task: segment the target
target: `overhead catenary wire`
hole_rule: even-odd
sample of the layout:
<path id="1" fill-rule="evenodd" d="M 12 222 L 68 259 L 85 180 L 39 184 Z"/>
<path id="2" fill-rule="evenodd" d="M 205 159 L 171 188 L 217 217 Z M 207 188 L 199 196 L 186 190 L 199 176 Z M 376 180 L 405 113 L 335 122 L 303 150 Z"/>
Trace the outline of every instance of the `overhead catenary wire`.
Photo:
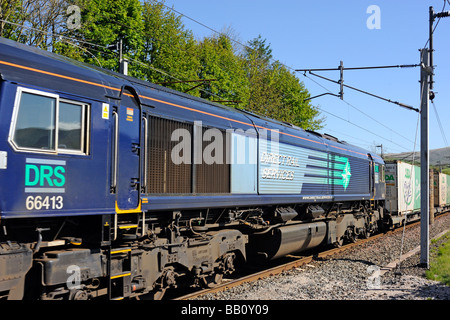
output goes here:
<path id="1" fill-rule="evenodd" d="M 251 48 L 234 39 L 233 39 L 222 33 L 204 24 L 199 21 L 187 16 L 184 14 L 174 9 L 169 7 L 163 3 L 155 0 L 154 1 L 175 12 L 180 15 L 185 17 L 218 34 L 223 35 L 232 41 L 244 47 L 251 49 Z M 154 67 L 141 61 L 128 57 L 128 60 L 140 64 L 165 75 L 173 79 L 183 81 L 178 78 L 164 71 Z M 67 43 L 69 39 L 83 43 L 87 45 L 95 46 L 104 50 L 110 50 L 108 47 L 100 45 L 87 41 L 70 37 L 63 35 L 57 34 L 56 36 L 62 37 L 66 38 Z M 394 66 L 383 66 L 369 67 L 347 68 L 344 69 L 348 70 L 354 70 L 372 68 L 379 68 L 402 67 L 413 67 L 417 65 L 396 65 Z M 345 101 L 348 105 L 355 109 L 364 114 L 373 120 L 387 128 L 387 127 L 380 123 L 380 122 L 369 116 L 346 101 Z M 23 27 L 33 29 L 39 32 L 43 32 L 50 35 L 54 35 L 52 33 L 23 25 L 15 24 L 20 27 Z M 392 132 L 411 142 L 409 139 L 389 128 L 388 129 Z M 202 91 L 210 95 L 218 97 L 223 98 L 211 92 L 199 89 Z M 352 89 L 359 90 L 355 88 L 348 86 Z M 292 69 L 291 67 L 285 66 L 287 68 Z M 385 100 L 391 102 L 388 98 Z M 385 138 L 388 141 L 392 141 Z M 0 21 L 5 21 L 3 20 L 0 19 Z M 403 148 L 405 147 L 398 145 Z"/>
<path id="2" fill-rule="evenodd" d="M 47 31 L 22 24 L 15 23 L 4 19 L 0 19 L 0 22 L 2 22 L 19 27 L 35 31 L 37 32 L 46 34 L 48 36 L 52 37 L 56 37 L 60 39 L 73 40 L 75 40 L 81 43 L 100 48 L 107 49 L 107 47 L 102 45 L 97 44 L 83 40 L 74 38 L 73 37 L 69 37 L 65 35 L 58 33 L 57 34 Z"/>
<path id="3" fill-rule="evenodd" d="M 405 104 L 385 98 L 363 90 L 344 84 L 343 83 L 342 85 L 340 81 L 336 81 L 322 76 L 314 73 L 310 70 L 304 69 L 299 69 L 295 71 L 303 71 L 305 76 L 307 70 L 311 75 L 312 75 L 323 79 L 337 84 L 340 84 L 343 86 L 351 89 L 371 96 L 385 101 L 391 103 L 392 103 L 404 108 L 418 112 L 420 112 L 419 108 L 415 108 Z M 420 65 L 406 65 L 402 67 L 404 67 L 408 66 L 409 67 L 415 67 Z M 385 67 L 389 68 L 393 66 L 384 66 L 382 67 L 370 67 L 373 68 L 381 68 Z M 338 70 L 336 69 L 313 69 L 316 70 Z M 366 68 L 367 67 L 362 67 L 364 68 L 352 68 L 355 69 L 353 70 Z"/>
<path id="4" fill-rule="evenodd" d="M 323 109 L 319 107 L 317 107 L 319 110 L 330 115 L 348 123 L 352 124 L 352 125 L 357 127 L 367 132 L 384 140 L 396 145 L 397 146 L 406 150 L 408 150 L 408 149 L 401 145 L 378 134 L 371 131 L 366 128 L 352 122 L 341 117 Z"/>
<path id="5" fill-rule="evenodd" d="M 154 1 L 164 6 L 168 9 L 204 27 L 213 32 L 226 37 L 232 41 L 244 47 L 249 48 L 249 47 L 236 40 L 231 38 L 224 34 L 193 18 L 186 15 L 170 7 L 159 1 L 155 0 Z M 401 107 L 418 112 L 419 114 L 420 110 L 417 108 L 415 108 L 396 101 L 391 100 L 360 89 L 344 84 L 342 85 L 346 87 L 351 89 L 383 100 L 387 102 L 393 103 Z M 407 64 L 405 65 L 395 65 L 377 66 L 359 67 L 355 67 L 345 68 L 345 70 L 377 69 L 394 68 L 404 68 L 417 67 L 421 65 L 415 64 Z M 330 68 L 328 69 L 305 69 L 309 71 L 339 70 L 339 68 Z M 411 140 L 396 132 L 389 128 L 390 131 L 395 133 L 411 143 Z M 445 9 L 446 1 L 450 4 L 450 0 L 444 0 L 443 10 Z M 292 68 L 283 64 L 282 65 L 291 70 L 295 71 L 299 71 Z M 433 30 L 434 31 L 439 23 L 440 17 Z M 330 92 L 326 94 L 334 94 Z M 352 105 L 345 101 L 348 104 L 353 107 Z M 360 110 L 357 111 L 361 112 Z M 338 83 L 338 82 L 332 81 Z"/>
<path id="6" fill-rule="evenodd" d="M 431 33 L 431 35 L 434 34 L 435 31 L 437 27 L 438 26 L 441 19 L 441 17 L 439 17 L 439 18 Z M 450 5 L 450 0 L 444 0 L 443 9 L 442 7 L 441 12 L 445 10 L 445 8 L 447 1 L 448 1 Z M 428 38 L 424 46 L 423 45 L 423 49 L 424 47 L 425 49 L 430 41 L 430 38 Z"/>
<path id="7" fill-rule="evenodd" d="M 436 117 L 441 134 L 446 147 L 449 147 L 449 145 L 446 137 L 445 132 L 442 126 L 439 115 L 437 109 L 433 100 L 431 100 L 433 108 L 435 112 Z"/>
<path id="8" fill-rule="evenodd" d="M 328 111 L 326 111 L 319 107 L 316 108 L 318 108 L 323 112 L 324 112 L 342 120 L 351 124 L 384 140 L 396 145 L 401 148 L 405 150 L 409 150 L 408 149 L 401 145 L 387 138 L 373 132 L 361 126 L 343 118 L 332 113 Z M 343 102 L 375 121 L 388 129 L 392 132 L 403 137 L 402 135 L 374 119 L 351 104 L 345 100 L 343 100 Z M 329 89 L 324 86 L 313 79 L 304 74 L 304 76 L 319 86 L 323 89 L 329 92 L 331 92 Z M 410 140 L 406 138 L 407 141 L 414 142 Z"/>
<path id="9" fill-rule="evenodd" d="M 173 8 L 168 6 L 162 2 L 155 0 L 153 0 L 153 1 L 182 16 L 193 22 L 198 24 L 203 27 L 217 34 L 225 37 L 236 44 L 251 51 L 254 51 L 254 49 L 247 45 L 242 43 L 238 40 L 234 39 L 223 33 L 218 31 L 211 27 L 185 14 L 180 12 Z M 279 61 L 272 58 L 271 60 L 272 60 L 278 63 L 288 69 L 292 71 L 295 71 L 295 69 L 282 63 Z"/>
<path id="10" fill-rule="evenodd" d="M 342 139 L 343 141 L 356 145 L 362 145 L 362 143 L 366 144 L 366 145 L 368 149 L 375 146 L 377 143 L 374 141 L 370 141 L 356 137 L 340 131 L 328 128 L 325 129 L 323 129 L 325 133 L 330 132 L 334 133 L 335 136 L 344 137 L 348 137 L 344 139 Z M 388 148 L 393 151 L 390 153 L 394 152 L 403 153 L 403 151 L 398 151 L 400 150 L 391 146 Z"/>
<path id="11" fill-rule="evenodd" d="M 84 41 L 76 38 L 60 35 L 62 34 L 55 34 L 50 32 L 19 24 L 11 22 L 6 20 L 0 19 L 0 21 L 21 27 L 30 29 L 37 32 L 41 32 L 53 37 L 59 37 L 63 41 L 71 45 L 73 45 L 87 52 L 94 57 L 100 67 L 102 65 L 95 56 L 88 50 L 70 41 L 71 40 L 90 45 L 94 47 L 109 51 L 112 53 L 116 54 L 118 53 L 114 51 L 109 48 L 110 47 L 99 45 L 88 41 Z M 130 61 L 138 63 L 144 66 L 152 69 L 158 72 L 160 72 L 171 78 L 181 81 L 183 81 L 178 78 L 173 76 L 168 73 L 135 59 L 129 57 L 125 57 Z M 388 140 L 380 136 L 349 121 L 346 121 L 365 130 L 379 137 Z M 90 49 L 98 52 L 102 52 L 100 50 L 91 48 Z M 210 92 L 207 93 L 218 97 L 223 98 Z M 330 114 L 336 116 L 324 110 L 323 111 Z"/>
<path id="12" fill-rule="evenodd" d="M 342 99 L 342 101 L 359 112 L 366 116 L 375 122 L 384 127 L 393 133 L 394 133 L 401 137 L 407 141 L 413 143 L 413 141 L 408 138 L 385 125 L 371 116 L 361 110 L 348 102 L 344 99 Z M 329 89 L 322 86 L 317 82 L 313 81 L 312 78 L 308 77 L 305 74 L 305 77 L 309 79 L 319 85 L 326 90 L 330 92 L 331 92 Z"/>
<path id="13" fill-rule="evenodd" d="M 213 32 L 226 37 L 231 41 L 240 45 L 246 48 L 252 49 L 251 48 L 234 39 L 233 39 L 201 22 L 180 12 L 175 9 L 170 7 L 159 1 L 155 0 L 155 2 L 180 15 L 204 27 Z M 388 102 L 394 103 L 402 107 L 413 110 L 419 112 L 419 110 L 410 106 L 403 104 L 399 102 L 384 98 L 370 93 L 347 85 L 343 85 L 351 89 L 365 93 L 384 100 Z M 420 65 L 411 64 L 410 65 L 380 66 L 364 67 L 348 68 L 345 69 L 349 70 L 370 69 L 385 68 L 391 68 L 395 67 L 402 68 L 416 67 Z M 371 133 L 394 144 L 395 144 L 403 149 L 408 150 L 404 147 L 394 142 L 379 135 L 369 131 Z M 391 132 L 395 133 L 410 142 L 413 142 L 409 139 L 389 128 L 388 128 Z M 363 112 L 352 105 L 345 101 L 348 105 L 356 109 L 364 114 Z M 288 66 L 280 64 L 293 71 L 298 71 Z M 378 121 L 369 116 L 373 120 L 387 128 L 386 126 L 382 124 Z M 318 108 L 326 113 L 330 113 Z M 361 126 L 351 123 L 354 125 L 359 127 Z M 344 119 L 344 121 L 351 122 Z M 327 91 L 332 94 L 328 89 Z M 336 115 L 331 114 L 335 117 Z M 312 80 L 309 76 L 308 78 Z M 364 130 L 368 131 L 367 129 Z"/>
<path id="14" fill-rule="evenodd" d="M 84 44 L 97 48 L 108 51 L 113 54 L 118 55 L 119 53 L 113 50 L 107 46 L 97 44 L 77 38 L 71 37 L 58 33 L 54 33 L 21 24 L 15 23 L 4 19 L 0 19 L 0 22 L 2 22 L 13 25 L 19 27 L 32 30 L 33 31 L 45 34 L 48 36 L 58 38 L 62 41 L 79 48 L 83 50 L 92 55 L 101 68 L 102 66 L 100 62 L 90 51 L 74 42 L 78 42 Z M 132 62 L 137 63 L 154 71 L 181 82 L 182 80 L 172 75 L 165 71 L 133 58 L 130 57 L 124 53 L 124 57 L 128 60 Z M 200 89 L 199 90 L 211 96 L 214 96 L 221 99 L 225 99 L 225 98 L 214 93 Z M 91 50 L 99 52 L 104 52 L 97 49 L 90 48 Z"/>

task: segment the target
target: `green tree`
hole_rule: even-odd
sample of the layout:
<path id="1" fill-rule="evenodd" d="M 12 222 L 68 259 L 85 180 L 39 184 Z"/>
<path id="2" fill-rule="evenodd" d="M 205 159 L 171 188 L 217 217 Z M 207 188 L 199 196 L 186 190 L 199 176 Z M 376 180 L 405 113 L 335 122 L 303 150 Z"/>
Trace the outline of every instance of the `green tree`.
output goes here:
<path id="1" fill-rule="evenodd" d="M 198 80 L 198 69 L 200 64 L 198 58 L 198 47 L 193 35 L 192 31 L 186 29 L 183 24 L 180 16 L 176 16 L 173 12 L 169 10 L 161 3 L 145 2 L 143 5 L 142 15 L 144 32 L 143 37 L 143 50 L 139 59 L 145 63 L 142 67 L 144 71 L 146 80 L 157 83 L 166 83 L 165 85 L 180 91 L 185 91 L 194 86 L 192 83 L 180 81 Z M 196 94 L 193 90 L 190 94 Z"/>
<path id="2" fill-rule="evenodd" d="M 250 41 L 242 51 L 233 46 L 231 31 L 227 30 L 219 35 L 207 37 L 200 41 L 196 41 L 191 30 L 186 29 L 180 17 L 161 2 L 146 0 L 49 0 L 0 0 L 0 35 L 14 40 L 43 48 L 85 62 L 115 71 L 119 71 L 119 58 L 117 48 L 112 51 L 111 46 L 122 40 L 124 57 L 129 60 L 129 75 L 210 100 L 227 104 L 231 102 L 234 106 L 297 125 L 306 129 L 320 129 L 323 121 L 317 109 L 304 99 L 310 95 L 301 81 L 290 71 L 278 61 L 273 62 L 272 48 L 261 35 Z M 71 30 L 67 24 L 67 9 L 70 4 L 74 4 L 81 8 L 81 28 Z M 16 24 L 5 23 L 6 19 Z"/>
<path id="3" fill-rule="evenodd" d="M 260 36 L 248 42 L 248 46 L 245 49 L 245 56 L 247 61 L 246 68 L 249 81 L 249 86 L 250 95 L 248 105 L 244 106 L 250 110 L 275 119 L 291 123 L 305 129 L 316 130 L 322 127 L 323 118 L 318 118 L 319 114 L 318 109 L 312 106 L 309 101 L 303 101 L 310 96 L 303 83 L 279 61 L 271 62 L 272 58 L 272 51 L 269 44 L 266 44 L 266 40 Z"/>
<path id="4" fill-rule="evenodd" d="M 1 0 L 0 9 L 0 19 L 2 20 L 0 23 L 0 36 L 14 40 L 18 41 L 18 36 L 19 30 L 18 26 L 13 25 L 6 22 L 7 21 L 19 24 L 23 23 L 25 16 L 23 8 L 23 0 L 13 0 L 9 1 Z"/>
<path id="5" fill-rule="evenodd" d="M 59 41 L 54 35 L 63 32 L 65 22 L 64 13 L 68 5 L 68 1 L 64 0 L 53 0 L 49 1 L 35 0 L 0 0 L 0 32 L 0 36 L 30 45 L 39 47 L 45 50 L 54 51 L 55 43 Z"/>
<path id="6" fill-rule="evenodd" d="M 272 68 L 275 73 L 275 89 L 278 93 L 279 101 L 282 107 L 274 111 L 274 117 L 282 121 L 285 121 L 301 127 L 304 129 L 317 130 L 322 127 L 323 118 L 318 118 L 320 114 L 317 108 L 311 105 L 309 101 L 303 101 L 309 97 L 309 94 L 304 85 L 298 78 L 283 65 L 278 62 L 272 64 Z"/>
<path id="7" fill-rule="evenodd" d="M 224 35 L 206 37 L 199 45 L 199 53 L 201 65 L 199 71 L 199 75 L 200 79 L 211 80 L 206 83 L 201 93 L 201 97 L 214 101 L 219 101 L 226 104 L 246 104 L 248 100 L 248 79 L 244 70 L 245 60 L 240 56 L 235 53 L 232 44 L 228 37 Z"/>
<path id="8" fill-rule="evenodd" d="M 78 0 L 74 3 L 81 8 L 81 28 L 73 31 L 70 35 L 76 38 L 93 44 L 79 43 L 83 50 L 84 61 L 93 64 L 99 64 L 103 67 L 111 70 L 118 71 L 119 67 L 117 52 L 102 48 L 118 43 L 121 39 L 123 42 L 123 51 L 129 57 L 133 59 L 138 56 L 142 50 L 142 38 L 143 24 L 141 23 L 142 11 L 142 7 L 139 0 L 118 0 L 114 1 L 102 0 Z M 129 75 L 140 77 L 140 67 L 135 68 L 130 63 Z"/>
<path id="9" fill-rule="evenodd" d="M 275 89 L 275 74 L 271 66 L 270 61 L 272 57 L 270 46 L 265 44 L 265 40 L 259 37 L 249 41 L 244 53 L 246 60 L 246 66 L 245 66 L 249 83 L 249 97 L 248 104 L 244 106 L 248 110 L 270 117 L 274 115 L 274 110 L 281 108 L 278 92 Z"/>
<path id="10" fill-rule="evenodd" d="M 272 49 L 270 48 L 270 44 L 266 44 L 266 39 L 263 39 L 261 35 L 258 35 L 258 37 L 248 41 L 248 45 L 245 49 L 247 53 L 247 55 L 252 55 L 253 58 L 259 60 L 263 64 L 267 66 L 270 64 L 270 60 L 273 58 L 272 53 Z"/>

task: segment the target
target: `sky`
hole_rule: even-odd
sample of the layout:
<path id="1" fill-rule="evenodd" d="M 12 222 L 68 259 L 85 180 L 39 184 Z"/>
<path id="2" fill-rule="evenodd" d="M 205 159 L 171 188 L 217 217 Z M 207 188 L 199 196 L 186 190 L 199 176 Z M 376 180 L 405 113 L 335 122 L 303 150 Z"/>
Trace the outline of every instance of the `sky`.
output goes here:
<path id="1" fill-rule="evenodd" d="M 219 32 L 232 28 L 236 40 L 244 44 L 260 35 L 271 46 L 273 58 L 292 69 L 337 68 L 342 60 L 345 67 L 359 67 L 393 65 L 411 65 L 420 63 L 420 49 L 426 45 L 429 33 L 429 6 L 433 7 L 436 12 L 442 12 L 444 0 L 339 0 L 308 1 L 304 0 L 166 0 L 165 5 L 184 15 L 183 22 L 186 28 L 192 30 L 198 40 L 215 34 L 211 29 Z M 394 153 L 420 150 L 420 126 L 418 113 L 344 87 L 344 101 L 331 95 L 325 95 L 312 100 L 312 104 L 320 108 L 321 116 L 325 117 L 324 126 L 319 132 L 327 133 L 358 146 L 381 152 L 376 146 L 383 145 L 383 153 Z M 448 147 L 450 139 L 450 40 L 450 17 L 441 19 L 433 34 L 435 75 L 434 91 L 436 96 L 433 104 L 429 104 L 429 149 Z M 420 109 L 420 67 L 364 70 L 344 70 L 344 84 Z M 327 92 L 338 94 L 340 89 L 338 85 L 302 72 L 294 72 L 313 97 Z M 337 81 L 340 76 L 339 71 L 323 71 L 315 73 Z M 450 11 L 450 0 L 443 11 Z M 444 134 L 440 129 L 439 118 Z"/>

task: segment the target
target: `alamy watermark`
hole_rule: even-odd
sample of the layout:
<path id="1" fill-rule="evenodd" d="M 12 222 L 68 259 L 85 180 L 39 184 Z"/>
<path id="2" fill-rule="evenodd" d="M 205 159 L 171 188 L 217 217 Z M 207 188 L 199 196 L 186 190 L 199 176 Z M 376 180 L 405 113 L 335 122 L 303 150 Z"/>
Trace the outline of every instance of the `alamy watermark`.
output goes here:
<path id="1" fill-rule="evenodd" d="M 70 5 L 67 9 L 66 14 L 67 12 L 68 17 L 66 23 L 67 23 L 67 27 L 69 30 L 73 30 L 78 29 L 81 27 L 81 11 L 79 7 L 75 5 Z"/>
<path id="2" fill-rule="evenodd" d="M 371 5 L 367 8 L 366 13 L 371 15 L 366 19 L 366 25 L 368 29 L 372 30 L 377 29 L 381 29 L 381 10 L 379 6 L 375 5 Z"/>
<path id="3" fill-rule="evenodd" d="M 253 127 L 246 130 L 240 129 L 228 129 L 224 131 L 214 128 L 204 129 L 201 121 L 194 121 L 193 134 L 189 130 L 181 128 L 174 130 L 171 135 L 171 141 L 176 143 L 171 151 L 171 160 L 175 165 L 184 164 L 251 164 L 255 165 L 258 161 L 257 156 L 257 149 L 259 149 L 259 153 L 264 159 L 269 157 L 277 159 L 270 163 L 277 164 L 295 161 L 288 156 L 279 154 L 279 130 L 275 129 L 259 129 L 258 133 Z"/>
<path id="4" fill-rule="evenodd" d="M 71 265 L 67 267 L 66 273 L 69 275 L 66 281 L 67 288 L 71 290 L 74 289 L 80 289 L 81 287 L 81 270 L 79 266 L 77 265 Z"/>
<path id="5" fill-rule="evenodd" d="M 380 266 L 372 265 L 367 268 L 367 273 L 371 275 L 367 278 L 366 283 L 368 289 L 381 289 L 381 270 Z"/>

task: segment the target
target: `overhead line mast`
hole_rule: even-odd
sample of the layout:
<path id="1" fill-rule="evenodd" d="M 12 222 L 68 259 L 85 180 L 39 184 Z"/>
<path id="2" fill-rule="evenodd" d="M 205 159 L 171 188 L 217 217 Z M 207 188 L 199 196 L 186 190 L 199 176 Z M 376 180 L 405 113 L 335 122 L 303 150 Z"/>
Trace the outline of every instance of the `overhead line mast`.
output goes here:
<path id="1" fill-rule="evenodd" d="M 338 68 L 303 69 L 296 69 L 297 72 L 304 72 L 305 77 L 307 72 L 315 76 L 340 85 L 340 90 L 339 94 L 325 93 L 305 99 L 305 101 L 329 94 L 338 97 L 343 101 L 343 88 L 346 87 L 400 106 L 420 113 L 421 131 L 421 224 L 421 245 L 420 262 L 424 267 L 429 268 L 429 233 L 430 213 L 430 206 L 429 202 L 430 196 L 428 191 L 430 186 L 429 169 L 429 100 L 433 100 L 435 96 L 432 90 L 434 86 L 433 43 L 433 33 L 437 25 L 433 29 L 434 19 L 439 18 L 438 23 L 441 18 L 450 16 L 450 11 L 446 11 L 435 13 L 433 7 L 429 6 L 429 38 L 424 48 L 420 50 L 420 64 L 404 65 L 376 66 L 345 68 L 341 60 Z M 344 84 L 343 70 L 362 70 L 375 69 L 416 67 L 421 67 L 420 79 L 421 87 L 421 109 L 414 108 L 399 102 L 390 100 L 350 86 Z M 336 71 L 340 71 L 340 79 L 337 81 L 312 73 L 319 71 Z M 429 42 L 429 49 L 425 48 Z"/>
<path id="2" fill-rule="evenodd" d="M 297 69 L 294 71 L 308 73 L 315 76 L 323 79 L 340 85 L 340 91 L 338 95 L 331 93 L 326 93 L 306 99 L 303 101 L 311 100 L 327 94 L 336 96 L 343 100 L 344 91 L 343 88 L 345 87 L 371 96 L 397 105 L 407 109 L 419 112 L 421 111 L 418 109 L 400 102 L 391 100 L 360 89 L 344 84 L 344 70 L 366 70 L 375 69 L 398 68 L 409 68 L 421 66 L 418 64 L 392 65 L 382 66 L 356 67 L 344 67 L 343 62 L 344 61 L 340 61 L 339 67 L 335 68 L 304 69 Z M 340 80 L 336 81 L 314 73 L 312 72 L 321 71 L 337 71 L 338 69 L 340 72 Z"/>
<path id="3" fill-rule="evenodd" d="M 429 43 L 429 49 L 424 48 L 420 50 L 421 56 L 421 191 L 421 246 L 420 261 L 421 265 L 428 269 L 429 267 L 429 232 L 430 214 L 434 214 L 429 211 L 430 204 L 429 203 L 430 196 L 428 191 L 430 186 L 429 179 L 429 118 L 429 100 L 434 100 L 434 93 L 429 89 L 433 89 L 433 77 L 434 73 L 433 56 L 433 31 L 434 33 L 433 25 L 435 18 L 450 17 L 450 11 L 441 12 L 435 14 L 432 5 L 429 8 L 429 38 L 427 43 Z"/>

